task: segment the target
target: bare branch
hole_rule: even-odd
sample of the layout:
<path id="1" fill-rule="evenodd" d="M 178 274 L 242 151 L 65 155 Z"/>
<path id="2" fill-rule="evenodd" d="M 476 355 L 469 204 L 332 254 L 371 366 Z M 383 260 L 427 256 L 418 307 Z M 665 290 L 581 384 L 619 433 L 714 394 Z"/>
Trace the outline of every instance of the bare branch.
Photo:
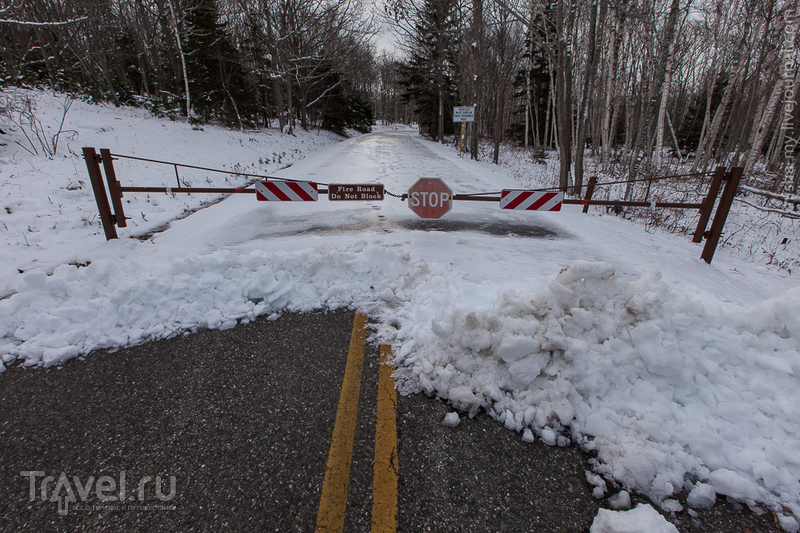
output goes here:
<path id="1" fill-rule="evenodd" d="M 0 19 L 0 24 L 6 24 L 29 27 L 52 27 L 63 26 L 77 23 L 88 19 L 88 15 L 80 18 L 54 22 L 44 22 L 22 21 L 7 19 Z"/>

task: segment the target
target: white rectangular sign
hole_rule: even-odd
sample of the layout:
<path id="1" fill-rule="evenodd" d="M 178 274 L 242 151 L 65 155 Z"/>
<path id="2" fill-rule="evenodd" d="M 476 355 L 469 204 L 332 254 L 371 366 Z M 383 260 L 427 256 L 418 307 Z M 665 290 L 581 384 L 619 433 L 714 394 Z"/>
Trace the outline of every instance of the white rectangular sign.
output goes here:
<path id="1" fill-rule="evenodd" d="M 454 106 L 453 111 L 453 122 L 473 122 L 475 114 L 475 108 L 472 106 Z"/>

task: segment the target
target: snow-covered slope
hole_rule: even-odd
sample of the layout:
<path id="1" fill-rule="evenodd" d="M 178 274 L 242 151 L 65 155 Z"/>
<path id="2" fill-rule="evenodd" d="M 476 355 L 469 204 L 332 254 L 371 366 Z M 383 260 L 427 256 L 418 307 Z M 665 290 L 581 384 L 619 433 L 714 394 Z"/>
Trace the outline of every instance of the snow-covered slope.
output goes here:
<path id="1" fill-rule="evenodd" d="M 6 133 L 0 136 L 0 247 L 3 257 L 0 267 L 0 296 L 4 296 L 15 283 L 19 271 L 48 271 L 61 263 L 85 261 L 82 253 L 103 235 L 81 147 L 110 148 L 115 153 L 246 173 L 267 174 L 285 167 L 323 147 L 339 141 L 341 137 L 325 132 L 298 132 L 293 136 L 281 135 L 277 131 L 239 132 L 208 125 L 196 130 L 181 122 L 154 118 L 144 109 L 88 104 L 65 96 L 30 90 L 6 89 L 0 93 L 0 106 L 21 109 L 25 101 L 32 104 L 34 117 L 41 122 L 41 137 L 49 144 L 64 120 L 56 154 L 49 160 L 30 125 L 30 117 L 21 119 L 19 111 L 0 115 L 0 128 Z M 144 195 L 125 197 L 126 215 L 130 217 L 128 235 L 144 234 L 214 199 L 206 195 L 182 195 L 174 199 Z M 177 186 L 174 167 L 120 159 L 114 163 L 122 184 L 146 186 Z M 179 176 L 187 185 L 213 187 L 243 186 L 247 178 L 180 168 Z M 65 101 L 72 104 L 64 116 Z"/>

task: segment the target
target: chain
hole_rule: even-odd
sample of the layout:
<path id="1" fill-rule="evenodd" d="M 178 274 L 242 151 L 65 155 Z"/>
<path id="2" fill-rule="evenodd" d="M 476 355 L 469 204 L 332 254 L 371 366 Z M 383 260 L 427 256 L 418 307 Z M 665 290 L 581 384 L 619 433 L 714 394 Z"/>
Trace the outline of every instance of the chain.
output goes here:
<path id="1" fill-rule="evenodd" d="M 406 200 L 408 196 L 409 195 L 405 194 L 400 195 L 392 193 L 388 190 L 384 190 L 384 193 L 388 195 L 393 197 L 398 198 L 402 201 Z"/>

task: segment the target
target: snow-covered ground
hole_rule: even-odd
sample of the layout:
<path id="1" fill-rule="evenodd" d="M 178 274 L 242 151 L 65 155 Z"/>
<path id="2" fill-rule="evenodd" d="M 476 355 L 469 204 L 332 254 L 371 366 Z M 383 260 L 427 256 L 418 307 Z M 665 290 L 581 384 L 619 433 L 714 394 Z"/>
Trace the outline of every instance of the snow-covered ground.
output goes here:
<path id="1" fill-rule="evenodd" d="M 66 114 L 56 153 L 52 160 L 43 156 L 45 150 L 30 127 L 19 128 L 5 115 L 0 115 L 0 128 L 7 133 L 0 136 L 0 243 L 4 259 L 0 265 L 0 297 L 5 296 L 9 287 L 14 286 L 18 271 L 48 271 L 63 262 L 79 262 L 78 257 L 103 234 L 81 149 L 85 146 L 110 149 L 114 153 L 221 169 L 241 173 L 268 174 L 285 167 L 323 147 L 339 141 L 342 137 L 326 132 L 297 132 L 295 136 L 280 135 L 277 131 L 239 132 L 207 125 L 200 130 L 168 119 L 155 119 L 144 109 L 88 104 L 75 100 Z M 147 195 L 129 195 L 124 199 L 129 228 L 125 235 L 143 235 L 215 199 L 206 195 L 182 195 L 174 199 Z M 0 109 L 9 105 L 21 110 L 25 101 L 32 102 L 35 116 L 42 122 L 44 140 L 49 143 L 58 131 L 69 97 L 28 90 L 8 89 L 0 93 Z M 127 183 L 143 186 L 177 186 L 174 167 L 120 159 L 114 163 L 119 178 Z M 179 168 L 179 177 L 189 187 L 237 187 L 252 181 L 245 177 Z M 20 123 L 19 111 L 8 114 Z M 37 151 L 42 157 L 32 156 L 31 151 Z M 29 124 L 30 120 L 23 117 L 22 124 Z"/>
<path id="2" fill-rule="evenodd" d="M 728 217 L 718 251 L 742 261 L 790 271 L 800 268 L 800 219 L 778 216 L 774 209 L 792 211 L 792 206 L 774 199 L 770 200 L 748 193 L 736 197 Z M 533 187 L 552 187 L 554 178 L 559 172 L 558 152 L 531 152 L 520 147 L 503 146 L 500 163 L 521 185 Z M 649 232 L 662 231 L 691 236 L 697 226 L 698 210 L 630 208 L 624 216 Z M 704 180 L 686 179 L 638 183 L 632 198 L 639 201 L 699 202 L 706 193 L 710 177 Z M 591 175 L 597 177 L 600 184 L 614 182 L 618 185 L 596 187 L 593 198 L 597 200 L 619 199 L 624 197 L 628 166 L 625 157 L 610 164 L 604 164 L 587 149 L 585 163 L 585 183 Z M 679 162 L 670 157 L 667 164 L 657 172 L 657 176 L 692 174 L 692 162 Z M 776 180 L 775 174 L 762 174 L 743 176 L 742 184 L 761 189 L 768 188 L 767 184 Z M 489 158 L 492 152 L 488 144 L 482 147 L 483 156 Z"/>
<path id="3" fill-rule="evenodd" d="M 800 292 L 796 276 L 719 251 L 711 267 L 699 259 L 701 247 L 678 235 L 646 232 L 631 222 L 569 206 L 559 213 L 513 213 L 484 202 L 456 202 L 452 211 L 437 221 L 422 221 L 399 199 L 389 196 L 383 201 L 276 204 L 256 201 L 253 195 L 236 195 L 175 222 L 148 240 L 130 239 L 182 213 L 188 200 L 164 195 L 126 195 L 137 224 L 120 231 L 122 239 L 106 243 L 97 225 L 83 225 L 80 213 L 94 217 L 88 189 L 68 190 L 69 181 L 86 180 L 82 159 L 72 153 L 49 160 L 25 155 L 10 142 L 0 151 L 1 221 L 6 226 L 0 294 L 11 295 L 0 301 L 0 353 L 6 363 L 17 360 L 27 365 L 52 365 L 99 348 L 111 348 L 203 328 L 227 328 L 265 314 L 278 319 L 282 311 L 354 306 L 369 312 L 376 325 L 375 337 L 395 345 L 401 391 L 436 394 L 467 414 L 483 408 L 512 431 L 556 445 L 574 441 L 597 454 L 594 471 L 628 489 L 641 491 L 666 509 L 677 509 L 676 493 L 689 490 L 689 504 L 699 508 L 712 505 L 717 493 L 780 512 L 785 530 L 796 529 L 800 505 Z M 440 177 L 458 194 L 520 187 L 520 175 L 500 167 L 459 158 L 452 148 L 431 143 L 408 131 L 385 131 L 330 145 L 331 136 L 304 133 L 296 138 L 215 130 L 195 131 L 183 124 L 146 118 L 143 112 L 81 105 L 70 111 L 85 128 L 71 146 L 109 146 L 114 152 L 215 167 L 238 164 L 260 173 L 259 158 L 296 149 L 309 156 L 277 174 L 325 183 L 383 183 L 390 193 L 403 194 L 419 177 Z M 125 183 L 171 184 L 174 176 L 118 162 L 118 176 Z M 602 477 L 588 473 L 599 497 L 607 491 Z M 43 219 L 25 242 L 19 229 Z M 50 209 L 43 190 L 64 206 Z M 599 532 L 615 520 L 606 516 Z"/>

